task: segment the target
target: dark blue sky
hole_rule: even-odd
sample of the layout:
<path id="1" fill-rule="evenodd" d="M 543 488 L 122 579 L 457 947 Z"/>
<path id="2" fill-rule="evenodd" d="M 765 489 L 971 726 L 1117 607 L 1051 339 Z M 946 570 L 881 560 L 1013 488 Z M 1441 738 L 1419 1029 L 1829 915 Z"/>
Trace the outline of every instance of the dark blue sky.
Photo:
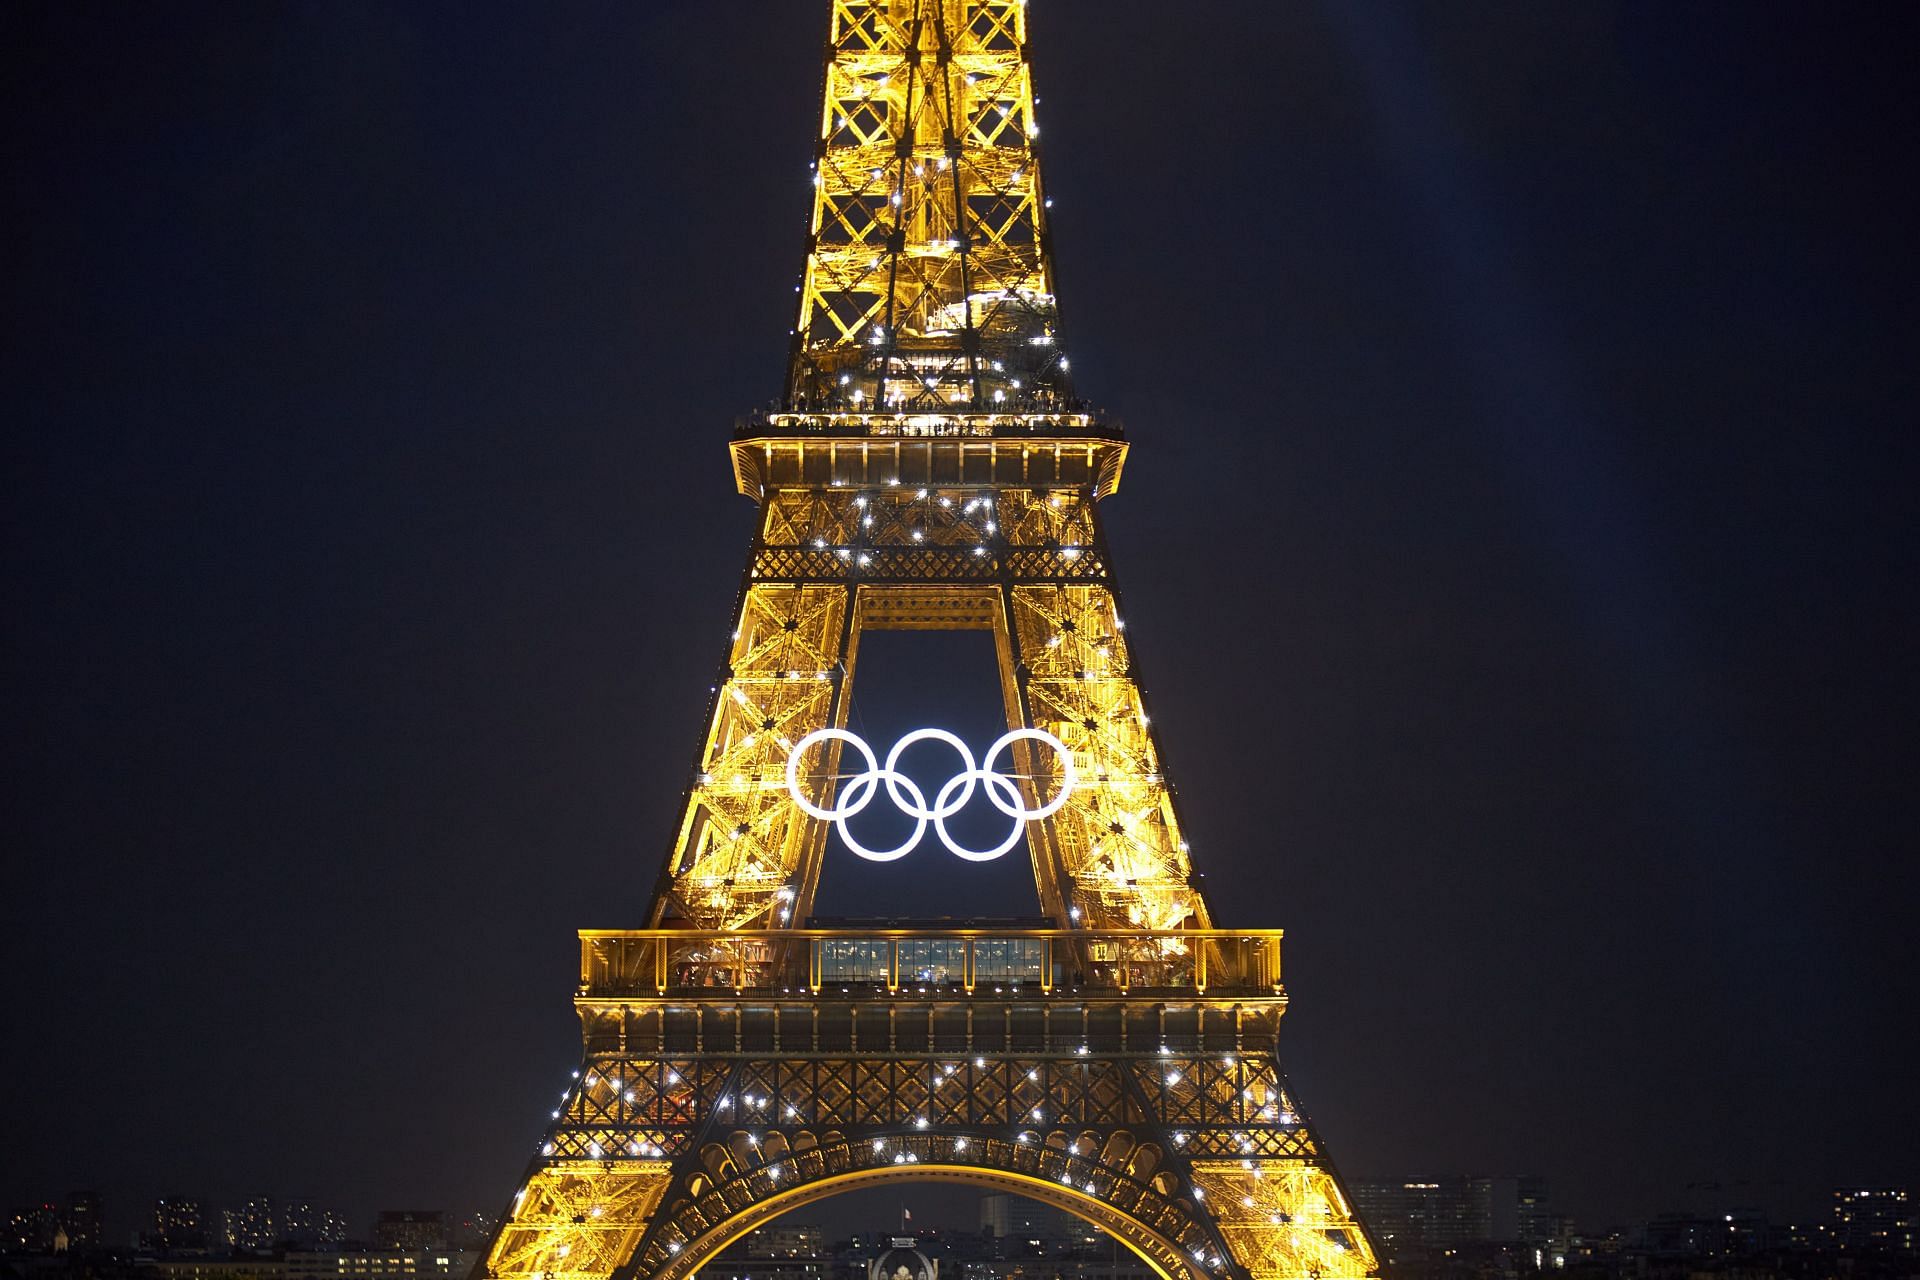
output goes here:
<path id="1" fill-rule="evenodd" d="M 1743 1202 L 1793 1203 L 1839 1179 L 1918 1181 L 1910 1043 L 1915 994 L 1915 308 L 1911 9 L 1761 4 L 1224 3 L 1034 0 L 1036 61 L 1067 334 L 1080 387 L 1127 420 L 1136 451 L 1107 516 L 1139 653 L 1217 915 L 1289 929 L 1287 1065 L 1346 1172 L 1538 1170 L 1581 1221 L 1599 1225 L 1678 1202 L 1686 1182 L 1744 1180 Z M 572 930 L 638 923 L 672 828 L 754 514 L 732 491 L 723 446 L 734 416 L 777 393 L 803 243 L 824 3 L 12 5 L 0 20 L 6 136 L 4 591 L 7 1038 L 0 1195 L 17 1200 L 98 1184 L 121 1213 L 164 1190 L 491 1209 L 504 1202 L 575 1055 Z M 944 686 L 954 718 L 975 714 L 986 671 Z"/>

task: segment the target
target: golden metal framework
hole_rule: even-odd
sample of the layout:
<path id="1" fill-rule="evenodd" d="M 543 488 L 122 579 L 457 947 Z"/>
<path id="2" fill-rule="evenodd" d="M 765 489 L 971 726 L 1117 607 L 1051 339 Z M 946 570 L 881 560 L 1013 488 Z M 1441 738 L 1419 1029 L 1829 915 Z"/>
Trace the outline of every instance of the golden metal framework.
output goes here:
<path id="1" fill-rule="evenodd" d="M 1045 409 L 1071 401 L 1068 361 L 1059 344 L 1040 172 L 1024 0 L 833 0 L 825 91 L 814 170 L 815 199 L 786 393 L 790 407 L 887 411 Z"/>
<path id="2" fill-rule="evenodd" d="M 1198 887 L 1133 660 L 1097 503 L 1116 489 L 1128 449 L 1120 428 L 1071 400 L 1050 279 L 1023 6 L 1018 0 L 833 0 L 812 232 L 784 409 L 741 424 L 731 448 L 736 484 L 761 510 L 737 604 L 735 629 L 645 930 L 583 932 L 577 991 L 585 1054 L 477 1276 L 484 1280 L 682 1280 L 745 1231 L 795 1206 L 876 1180 L 967 1181 L 1045 1199 L 1109 1231 L 1167 1280 L 1374 1276 L 1374 1252 L 1275 1059 L 1283 992 L 1278 931 L 1216 929 Z M 829 827 L 792 804 L 784 771 L 797 741 L 846 720 L 862 635 L 874 629 L 980 629 L 994 636 L 1007 725 L 1045 729 L 1067 746 L 1079 783 L 1063 807 L 1025 832 L 1047 927 L 809 928 Z M 1059 790 L 1061 761 L 1013 747 L 1028 806 Z M 835 741 L 813 746 L 800 765 L 824 798 L 841 778 Z"/>
<path id="3" fill-rule="evenodd" d="M 818 728 L 845 723 L 861 634 L 871 629 L 987 629 L 996 637 L 1007 723 L 1042 727 L 1070 746 L 1083 782 L 1061 812 L 1028 832 L 1042 907 L 1052 918 L 1101 925 L 1167 928 L 1208 923 L 1132 664 L 1093 494 L 1086 489 L 912 484 L 892 475 L 880 486 L 767 489 L 729 660 L 714 702 L 707 741 L 686 801 L 679 839 L 660 886 L 652 923 L 699 929 L 729 929 L 786 924 L 809 915 L 828 829 L 794 806 L 784 787 L 786 761 L 796 742 Z M 837 769 L 836 748 L 813 747 L 807 773 L 829 779 Z M 1055 785 L 1045 773 L 1024 760 L 1030 794 Z"/>

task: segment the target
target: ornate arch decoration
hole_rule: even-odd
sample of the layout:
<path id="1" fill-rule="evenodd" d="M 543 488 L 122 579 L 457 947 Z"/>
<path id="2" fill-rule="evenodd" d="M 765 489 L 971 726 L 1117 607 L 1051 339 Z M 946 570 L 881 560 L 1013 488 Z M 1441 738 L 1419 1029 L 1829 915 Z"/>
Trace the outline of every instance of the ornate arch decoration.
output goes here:
<path id="1" fill-rule="evenodd" d="M 860 1187 L 903 1181 L 960 1183 L 1016 1193 L 1068 1212 L 1109 1234 L 1147 1263 L 1162 1280 L 1216 1280 L 1206 1268 L 1226 1253 L 1209 1222 L 1178 1195 L 1165 1153 L 1153 1143 L 1136 1143 L 1128 1131 L 1021 1133 L 1010 1138 L 976 1133 L 911 1131 L 850 1137 L 840 1131 L 736 1134 L 702 1149 L 704 1171 L 678 1180 L 625 1271 L 625 1280 L 687 1280 L 735 1240 L 789 1210 Z"/>

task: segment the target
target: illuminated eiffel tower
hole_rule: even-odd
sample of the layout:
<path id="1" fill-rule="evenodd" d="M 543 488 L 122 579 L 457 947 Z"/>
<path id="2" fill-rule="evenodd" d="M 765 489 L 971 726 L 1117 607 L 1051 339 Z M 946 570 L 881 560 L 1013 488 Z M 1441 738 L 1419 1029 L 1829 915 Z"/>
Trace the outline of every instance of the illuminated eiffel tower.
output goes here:
<path id="1" fill-rule="evenodd" d="M 1372 1276 L 1376 1260 L 1322 1147 L 1275 1062 L 1282 989 L 1279 930 L 1217 929 L 1198 889 L 1134 668 L 1096 502 L 1115 491 L 1128 447 L 1119 428 L 1074 398 L 1056 310 L 1022 0 L 833 0 L 811 234 L 782 409 L 743 423 L 730 446 L 737 487 L 760 506 L 733 638 L 646 929 L 581 933 L 582 1062 L 477 1273 L 498 1280 L 688 1277 L 728 1243 L 787 1210 L 852 1188 L 907 1178 L 1013 1191 L 1064 1208 L 1114 1235 L 1168 1279 Z M 1006 745 L 1011 772 L 972 775 L 1027 839 L 1046 927 L 807 927 L 834 813 L 889 802 L 931 818 L 950 802 L 903 787 L 833 729 L 845 726 L 861 635 L 874 629 L 982 629 L 994 636 L 1009 729 L 1039 729 Z"/>

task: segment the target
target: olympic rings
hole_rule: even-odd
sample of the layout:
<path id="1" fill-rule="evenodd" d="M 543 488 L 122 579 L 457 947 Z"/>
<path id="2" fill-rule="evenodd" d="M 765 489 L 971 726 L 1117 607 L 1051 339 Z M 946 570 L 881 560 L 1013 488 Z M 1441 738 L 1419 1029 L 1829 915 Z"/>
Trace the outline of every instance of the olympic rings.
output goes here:
<path id="1" fill-rule="evenodd" d="M 998 859 L 1019 842 L 1024 830 L 1023 821 L 1039 821 L 1059 811 L 1078 783 L 1070 752 L 1060 740 L 1041 729 L 1025 728 L 1010 731 L 996 740 L 978 766 L 967 744 L 953 734 L 937 728 L 914 729 L 893 745 L 882 764 L 865 741 L 850 731 L 828 727 L 807 734 L 789 752 L 785 774 L 786 787 L 800 809 L 814 818 L 833 822 L 846 846 L 863 859 L 885 863 L 903 857 L 920 843 L 931 821 L 941 842 L 955 855 L 975 863 Z M 1058 794 L 1036 809 L 1027 809 L 1014 782 L 993 766 L 1003 751 L 1022 739 L 1050 746 L 1060 760 L 1062 772 Z M 803 793 L 798 774 L 801 758 L 809 748 L 828 739 L 849 744 L 865 762 L 864 770 L 851 776 L 832 809 L 818 806 Z M 946 830 L 945 821 L 960 812 L 973 798 L 976 783 L 984 787 L 987 800 L 1001 813 L 1016 820 L 1007 839 L 988 851 L 972 850 L 956 842 Z M 893 805 L 916 822 L 912 836 L 891 850 L 873 850 L 862 845 L 849 833 L 848 820 L 863 811 L 880 792 L 883 785 Z M 929 808 L 924 791 L 896 767 L 904 751 L 916 742 L 938 741 L 954 749 L 963 763 L 963 769 L 941 786 Z"/>

